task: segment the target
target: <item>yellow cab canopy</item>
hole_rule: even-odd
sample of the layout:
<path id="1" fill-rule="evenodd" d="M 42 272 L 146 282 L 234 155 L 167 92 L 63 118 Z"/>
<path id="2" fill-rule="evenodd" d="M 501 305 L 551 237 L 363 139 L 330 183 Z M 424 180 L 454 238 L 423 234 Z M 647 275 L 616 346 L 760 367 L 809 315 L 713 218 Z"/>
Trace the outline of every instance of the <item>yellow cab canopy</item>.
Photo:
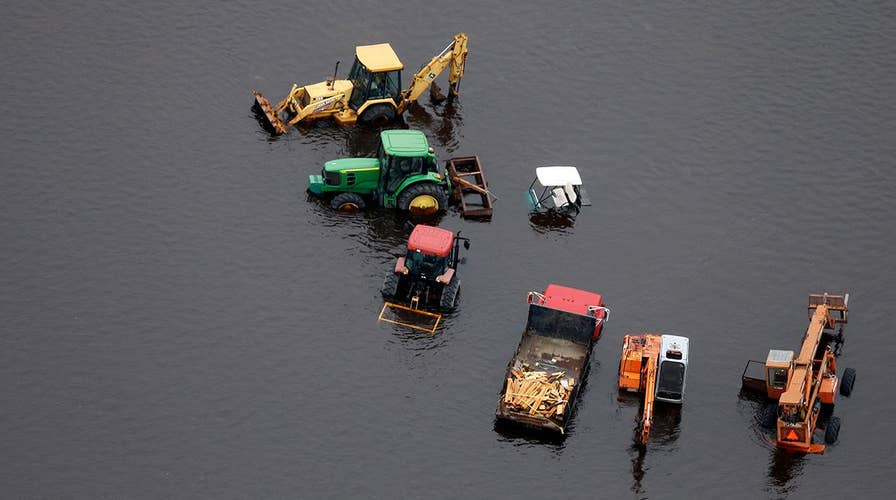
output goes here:
<path id="1" fill-rule="evenodd" d="M 388 42 L 380 44 L 359 46 L 356 47 L 356 56 L 361 63 L 371 72 L 377 72 L 399 70 L 403 69 L 403 65 Z"/>

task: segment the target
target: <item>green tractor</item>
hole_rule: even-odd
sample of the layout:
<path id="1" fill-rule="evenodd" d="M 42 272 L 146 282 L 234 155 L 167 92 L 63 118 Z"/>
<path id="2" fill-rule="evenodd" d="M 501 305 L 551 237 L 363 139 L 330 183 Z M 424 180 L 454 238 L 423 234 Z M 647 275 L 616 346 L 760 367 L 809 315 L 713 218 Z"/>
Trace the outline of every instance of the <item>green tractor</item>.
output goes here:
<path id="1" fill-rule="evenodd" d="M 341 211 L 355 211 L 363 209 L 369 205 L 396 208 L 416 214 L 433 214 L 446 208 L 452 188 L 448 173 L 438 167 L 435 155 L 425 135 L 420 130 L 385 130 L 380 133 L 380 142 L 376 156 L 372 158 L 348 158 L 332 160 L 325 163 L 321 174 L 310 174 L 308 191 L 327 200 L 333 209 Z"/>

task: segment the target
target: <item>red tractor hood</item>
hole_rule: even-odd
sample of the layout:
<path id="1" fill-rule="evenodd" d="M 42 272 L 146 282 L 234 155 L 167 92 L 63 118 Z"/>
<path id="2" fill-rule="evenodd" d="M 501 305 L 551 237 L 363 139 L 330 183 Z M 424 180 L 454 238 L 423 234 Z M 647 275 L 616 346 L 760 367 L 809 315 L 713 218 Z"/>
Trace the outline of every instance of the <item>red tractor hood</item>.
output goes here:
<path id="1" fill-rule="evenodd" d="M 451 250 L 454 239 L 454 234 L 450 231 L 426 225 L 418 224 L 414 228 L 408 241 L 408 250 L 422 252 L 426 254 L 441 257 L 447 257 Z"/>

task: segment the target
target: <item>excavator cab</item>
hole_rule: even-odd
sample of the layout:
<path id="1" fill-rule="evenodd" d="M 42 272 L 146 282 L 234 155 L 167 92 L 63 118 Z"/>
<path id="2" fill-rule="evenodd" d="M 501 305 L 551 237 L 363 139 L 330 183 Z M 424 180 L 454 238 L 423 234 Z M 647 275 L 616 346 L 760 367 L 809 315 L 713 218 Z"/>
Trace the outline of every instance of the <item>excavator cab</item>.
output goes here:
<path id="1" fill-rule="evenodd" d="M 357 113 L 361 121 L 367 122 L 374 121 L 373 118 L 386 118 L 391 119 L 395 117 L 395 110 L 400 99 L 401 89 L 401 72 L 403 64 L 388 43 L 360 46 L 356 47 L 356 58 L 347 78 L 352 84 L 352 91 L 348 106 Z"/>
<path id="2" fill-rule="evenodd" d="M 683 400 L 688 360 L 688 338 L 674 335 L 662 335 L 660 352 L 659 367 L 656 390 L 656 400 L 680 404 Z"/>

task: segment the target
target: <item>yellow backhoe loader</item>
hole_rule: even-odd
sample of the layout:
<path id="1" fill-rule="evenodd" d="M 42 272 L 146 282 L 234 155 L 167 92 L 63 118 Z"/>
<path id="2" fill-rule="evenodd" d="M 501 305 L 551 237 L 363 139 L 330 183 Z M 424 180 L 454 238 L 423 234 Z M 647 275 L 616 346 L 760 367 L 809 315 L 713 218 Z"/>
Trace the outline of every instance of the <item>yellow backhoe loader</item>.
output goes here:
<path id="1" fill-rule="evenodd" d="M 253 91 L 255 102 L 267 124 L 275 135 L 287 133 L 287 126 L 318 119 L 331 117 L 340 125 L 351 126 L 358 122 L 382 125 L 391 121 L 400 114 L 428 88 L 436 101 L 444 99 L 434 81 L 445 69 L 449 67 L 449 97 L 457 97 L 460 80 L 463 76 L 467 50 L 467 35 L 460 32 L 441 52 L 434 57 L 413 76 L 407 89 L 402 90 L 401 71 L 405 67 L 388 43 L 356 47 L 355 60 L 346 80 L 337 80 L 338 62 L 333 77 L 322 82 L 300 87 L 294 83 L 288 95 L 274 107 L 258 90 Z"/>

